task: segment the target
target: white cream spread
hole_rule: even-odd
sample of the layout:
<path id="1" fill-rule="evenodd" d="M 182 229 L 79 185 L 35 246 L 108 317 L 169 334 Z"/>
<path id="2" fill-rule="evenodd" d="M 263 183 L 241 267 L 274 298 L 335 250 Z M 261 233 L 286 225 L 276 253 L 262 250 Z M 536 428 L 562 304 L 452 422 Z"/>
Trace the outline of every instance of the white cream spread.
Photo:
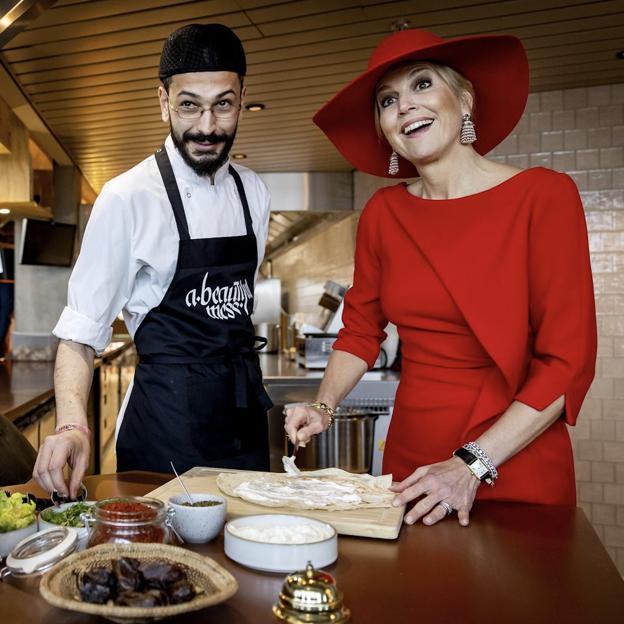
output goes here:
<path id="1" fill-rule="evenodd" d="M 235 488 L 234 493 L 244 499 L 261 504 L 287 505 L 291 501 L 299 501 L 310 507 L 321 508 L 343 503 L 356 505 L 362 502 L 362 498 L 357 492 L 354 485 L 337 482 L 333 480 L 296 476 L 298 477 L 285 477 L 280 481 L 273 481 L 269 479 L 258 479 L 241 483 Z"/>
<path id="2" fill-rule="evenodd" d="M 291 476 L 299 476 L 302 474 L 298 467 L 296 466 L 295 461 L 295 455 L 291 456 L 283 456 L 282 461 L 283 467 L 286 473 Z"/>
<path id="3" fill-rule="evenodd" d="M 353 474 L 334 468 L 308 472 L 302 472 L 300 476 L 281 473 L 256 473 L 252 475 L 241 473 L 220 473 L 217 477 L 218 487 L 226 494 L 266 507 L 286 507 L 294 509 L 316 509 L 337 510 L 373 507 L 390 507 L 395 496 L 389 489 L 392 484 L 392 474 L 375 477 L 368 475 Z"/>
<path id="4" fill-rule="evenodd" d="M 303 523 L 292 525 L 277 525 L 264 527 L 256 526 L 236 526 L 234 523 L 229 525 L 228 530 L 234 535 L 249 540 L 266 543 L 281 544 L 304 544 L 318 542 L 330 538 L 333 534 L 332 527 L 313 524 Z"/>

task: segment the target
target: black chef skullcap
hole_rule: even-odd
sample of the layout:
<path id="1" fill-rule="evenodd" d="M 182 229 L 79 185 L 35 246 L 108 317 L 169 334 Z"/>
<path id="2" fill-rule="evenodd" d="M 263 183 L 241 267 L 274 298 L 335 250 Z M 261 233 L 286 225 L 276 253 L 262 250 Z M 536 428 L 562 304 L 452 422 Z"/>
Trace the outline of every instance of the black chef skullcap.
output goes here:
<path id="1" fill-rule="evenodd" d="M 241 41 L 231 29 L 221 24 L 189 24 L 173 32 L 165 42 L 161 56 L 159 70 L 159 77 L 161 81 L 176 74 L 207 71 L 232 71 L 242 76 L 246 75 L 246 63 L 245 54 Z"/>

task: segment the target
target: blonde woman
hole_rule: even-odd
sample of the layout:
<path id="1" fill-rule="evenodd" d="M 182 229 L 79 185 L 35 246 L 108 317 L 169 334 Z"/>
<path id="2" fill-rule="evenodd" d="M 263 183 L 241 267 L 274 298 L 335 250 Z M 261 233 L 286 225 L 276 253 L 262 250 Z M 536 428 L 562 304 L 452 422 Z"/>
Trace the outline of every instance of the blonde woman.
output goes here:
<path id="1" fill-rule="evenodd" d="M 387 187 L 375 193 L 363 210 L 358 229 L 353 286 L 346 295 L 343 330 L 339 334 L 315 404 L 290 410 L 284 426 L 292 441 L 303 443 L 332 424 L 334 410 L 376 359 L 387 321 L 397 324 L 403 347 L 403 368 L 384 457 L 384 470 L 395 475 L 396 505 L 414 501 L 404 521 L 433 524 L 456 511 L 460 525 L 467 525 L 474 498 L 571 505 L 575 503 L 574 467 L 567 425 L 573 425 L 594 374 L 596 347 L 595 311 L 584 214 L 576 186 L 568 176 L 543 168 L 522 170 L 488 160 L 484 155 L 511 133 L 522 115 L 528 94 L 528 63 L 520 40 L 510 36 L 481 36 L 444 40 L 424 30 L 407 30 L 386 37 L 373 53 L 367 70 L 348 85 L 317 113 L 314 120 L 355 168 L 375 176 L 415 178 L 414 182 Z"/>

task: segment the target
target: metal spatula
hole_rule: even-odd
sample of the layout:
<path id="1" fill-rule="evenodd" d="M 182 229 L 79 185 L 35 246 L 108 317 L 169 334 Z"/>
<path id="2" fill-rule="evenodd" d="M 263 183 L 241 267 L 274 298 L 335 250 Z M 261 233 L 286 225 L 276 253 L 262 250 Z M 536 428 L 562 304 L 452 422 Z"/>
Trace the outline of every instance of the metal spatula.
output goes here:
<path id="1" fill-rule="evenodd" d="M 301 472 L 295 463 L 297 453 L 299 449 L 305 446 L 299 443 L 294 445 L 293 453 L 290 457 L 286 456 L 283 456 L 282 461 L 285 472 L 293 476 L 297 476 L 301 475 Z"/>

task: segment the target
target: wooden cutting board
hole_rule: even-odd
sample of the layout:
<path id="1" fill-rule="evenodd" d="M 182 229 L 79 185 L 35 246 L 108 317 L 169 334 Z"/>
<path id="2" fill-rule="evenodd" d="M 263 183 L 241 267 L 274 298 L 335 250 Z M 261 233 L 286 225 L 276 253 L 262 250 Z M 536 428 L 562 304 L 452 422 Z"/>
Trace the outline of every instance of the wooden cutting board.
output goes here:
<path id="1" fill-rule="evenodd" d="M 213 468 L 195 467 L 182 475 L 184 484 L 192 494 L 213 494 L 223 496 L 227 499 L 228 520 L 243 516 L 263 514 L 284 514 L 305 516 L 331 524 L 339 534 L 384 539 L 396 539 L 399 534 L 406 506 L 394 508 L 380 508 L 333 511 L 315 510 L 300 510 L 281 507 L 265 507 L 223 494 L 218 487 L 216 481 L 217 475 L 222 472 L 246 472 L 242 471 Z M 172 480 L 147 494 L 166 502 L 172 496 L 184 493 L 177 479 Z"/>

